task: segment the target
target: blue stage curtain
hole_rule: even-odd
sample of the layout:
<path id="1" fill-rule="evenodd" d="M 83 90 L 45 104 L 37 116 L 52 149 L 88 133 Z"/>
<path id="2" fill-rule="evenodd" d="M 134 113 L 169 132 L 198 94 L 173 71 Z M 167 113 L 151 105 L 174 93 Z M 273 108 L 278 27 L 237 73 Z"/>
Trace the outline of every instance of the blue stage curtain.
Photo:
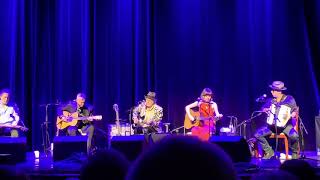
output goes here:
<path id="1" fill-rule="evenodd" d="M 204 87 L 213 88 L 214 100 L 218 103 L 220 112 L 226 116 L 231 115 L 237 116 L 240 121 L 247 119 L 253 111 L 260 107 L 254 100 L 264 93 L 271 96 L 268 86 L 273 80 L 282 80 L 288 88 L 287 93 L 294 96 L 301 110 L 300 114 L 309 132 L 305 139 L 308 148 L 314 148 L 314 117 L 320 108 L 319 91 L 319 60 L 320 4 L 315 0 L 196 0 L 0 0 L 0 59 L 1 75 L 0 88 L 9 87 L 13 93 L 12 100 L 19 105 L 22 117 L 32 130 L 28 134 L 29 144 L 36 148 L 41 145 L 41 133 L 40 128 L 45 118 L 43 105 L 49 103 L 63 102 L 74 99 L 79 91 L 87 94 L 89 102 L 95 106 L 95 113 L 104 117 L 100 127 L 105 128 L 106 123 L 112 123 L 116 117 L 111 105 L 117 103 L 120 108 L 120 115 L 123 120 L 128 119 L 128 110 L 144 97 L 149 90 L 157 92 L 158 104 L 164 107 L 164 121 L 172 123 L 175 128 L 183 125 L 184 107 L 196 99 Z M 54 135 L 55 107 L 49 107 L 50 133 Z M 227 125 L 228 117 L 221 122 Z"/>

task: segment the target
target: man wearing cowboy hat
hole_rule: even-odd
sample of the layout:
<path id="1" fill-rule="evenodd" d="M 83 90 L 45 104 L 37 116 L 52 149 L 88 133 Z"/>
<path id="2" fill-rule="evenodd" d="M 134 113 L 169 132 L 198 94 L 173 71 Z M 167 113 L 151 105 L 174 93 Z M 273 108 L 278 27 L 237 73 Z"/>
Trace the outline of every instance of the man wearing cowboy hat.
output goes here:
<path id="1" fill-rule="evenodd" d="M 292 153 L 292 158 L 297 160 L 298 156 L 298 149 L 299 137 L 298 133 L 294 128 L 296 124 L 295 118 L 297 117 L 298 108 L 296 104 L 295 100 L 292 96 L 283 94 L 283 91 L 287 89 L 284 85 L 284 83 L 280 81 L 275 81 L 269 86 L 271 89 L 271 93 L 273 98 L 267 100 L 267 102 L 262 106 L 262 110 L 268 114 L 268 120 L 272 118 L 269 117 L 274 117 L 271 122 L 269 121 L 267 126 L 260 129 L 256 132 L 255 136 L 265 152 L 264 159 L 269 159 L 274 156 L 274 152 L 265 137 L 269 136 L 277 130 L 278 133 L 284 133 L 288 137 L 290 142 L 291 142 L 290 146 Z M 282 109 L 280 108 L 286 108 L 290 112 L 288 112 L 291 117 L 291 124 L 290 120 L 282 127 L 276 126 L 275 122 L 280 122 L 278 117 L 278 121 L 275 121 L 279 114 Z"/>
<path id="2" fill-rule="evenodd" d="M 135 132 L 136 134 L 143 133 L 157 133 L 161 132 L 160 123 L 162 119 L 163 115 L 163 108 L 156 104 L 156 93 L 154 92 L 147 92 L 149 93 L 145 96 L 145 100 L 141 102 L 138 106 L 133 109 L 133 115 L 132 115 L 135 128 Z"/>

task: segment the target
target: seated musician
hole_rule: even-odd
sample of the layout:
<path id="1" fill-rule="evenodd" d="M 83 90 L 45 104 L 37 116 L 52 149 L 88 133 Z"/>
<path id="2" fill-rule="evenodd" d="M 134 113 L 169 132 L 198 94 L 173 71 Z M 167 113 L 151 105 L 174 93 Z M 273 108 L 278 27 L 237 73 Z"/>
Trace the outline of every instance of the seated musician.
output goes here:
<path id="1" fill-rule="evenodd" d="M 16 107 L 12 106 L 9 105 L 10 92 L 8 89 L 4 89 L 0 91 L 0 134 L 3 135 L 9 135 L 12 137 L 17 137 L 19 136 L 19 132 L 17 128 L 13 128 L 18 125 L 19 119 L 20 119 L 18 114 L 17 111 Z"/>
<path id="2" fill-rule="evenodd" d="M 299 137 L 298 133 L 294 128 L 297 122 L 296 120 L 298 108 L 296 104 L 295 100 L 292 96 L 283 94 L 283 91 L 287 89 L 284 85 L 284 83 L 280 81 L 275 81 L 269 86 L 271 89 L 271 93 L 273 97 L 272 99 L 268 99 L 264 105 L 262 106 L 262 110 L 268 114 L 267 126 L 263 127 L 256 132 L 254 136 L 258 141 L 264 151 L 264 159 L 269 159 L 274 156 L 274 152 L 265 137 L 270 135 L 275 132 L 277 126 L 277 131 L 278 134 L 283 133 L 288 137 L 291 144 L 289 145 L 292 151 L 292 158 L 294 159 L 298 158 L 298 145 Z M 286 110 L 287 110 L 288 120 L 290 120 L 286 122 L 280 117 L 285 117 L 283 115 L 279 115 Z M 275 122 L 278 122 L 276 127 Z M 276 121 L 274 120 L 279 119 Z"/>
<path id="3" fill-rule="evenodd" d="M 139 134 L 143 133 L 145 134 L 154 133 L 158 133 L 162 132 L 162 130 L 160 124 L 161 119 L 162 121 L 163 113 L 163 108 L 156 104 L 156 93 L 154 92 L 149 92 L 145 97 L 145 101 L 143 101 L 137 106 L 133 109 L 133 116 L 132 114 L 133 124 L 135 134 Z"/>
<path id="4" fill-rule="evenodd" d="M 58 130 L 57 135 L 65 135 L 69 136 L 84 135 L 88 135 L 87 146 L 87 152 L 89 153 L 91 149 L 91 144 L 94 131 L 94 127 L 92 121 L 86 120 L 77 120 L 78 117 L 87 117 L 92 115 L 93 111 L 93 107 L 89 105 L 85 104 L 86 98 L 85 94 L 81 93 L 78 93 L 76 97 L 75 101 L 72 101 L 62 107 L 61 108 L 62 113 L 58 116 L 57 121 L 57 128 Z"/>
<path id="5" fill-rule="evenodd" d="M 204 88 L 199 98 L 194 102 L 186 106 L 185 109 L 186 113 L 185 126 L 186 129 L 192 128 L 191 131 L 192 135 L 195 136 L 199 137 L 201 140 L 208 141 L 210 137 L 210 135 L 215 133 L 215 120 L 224 116 L 218 112 L 218 106 L 212 99 L 213 94 L 211 89 L 209 88 Z M 195 107 L 199 108 L 199 112 L 195 113 L 191 109 L 195 108 Z M 189 124 L 191 125 L 186 125 Z"/>

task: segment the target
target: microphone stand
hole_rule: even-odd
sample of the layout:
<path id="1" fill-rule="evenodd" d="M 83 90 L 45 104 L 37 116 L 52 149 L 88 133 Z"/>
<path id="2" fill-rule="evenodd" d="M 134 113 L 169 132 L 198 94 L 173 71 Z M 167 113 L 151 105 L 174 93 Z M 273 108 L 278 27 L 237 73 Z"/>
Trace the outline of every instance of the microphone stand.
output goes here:
<path id="1" fill-rule="evenodd" d="M 298 117 L 299 121 L 299 129 L 301 136 L 301 151 L 302 149 L 301 159 L 305 159 L 306 157 L 304 153 L 304 148 L 305 150 L 304 143 L 304 135 L 303 131 L 304 132 L 308 135 L 308 132 L 305 127 L 303 123 L 301 118 L 299 117 L 301 116 Z"/>
<path id="2" fill-rule="evenodd" d="M 184 126 L 180 126 L 180 127 L 174 129 L 170 131 L 170 135 L 171 134 L 174 132 L 178 133 L 178 130 L 182 129 L 183 127 L 184 129 Z"/>
<path id="3" fill-rule="evenodd" d="M 249 119 L 243 121 L 235 127 L 235 131 L 238 129 L 236 128 L 240 128 L 240 132 L 239 135 L 242 135 L 241 129 L 242 125 L 244 129 L 243 132 L 244 139 L 246 139 L 246 126 L 248 122 L 249 124 L 252 120 L 253 119 L 261 115 L 262 115 L 263 112 L 261 111 L 254 111 L 251 115 Z M 258 114 L 254 116 L 254 114 L 256 114 L 257 112 Z"/>
<path id="4" fill-rule="evenodd" d="M 277 129 L 278 131 L 277 124 L 278 119 L 277 116 L 274 114 L 273 113 L 275 124 L 275 138 L 276 142 L 275 149 L 274 153 L 276 157 L 276 159 L 279 159 L 278 152 L 277 153 L 278 147 L 278 133 Z"/>
<path id="5" fill-rule="evenodd" d="M 280 105 L 277 103 L 272 104 L 275 106 L 275 112 L 274 114 L 271 110 L 270 113 L 273 115 L 274 119 L 273 119 L 275 123 L 274 125 L 275 127 L 275 138 L 276 142 L 274 152 L 276 159 L 279 159 L 278 152 L 277 153 L 278 147 L 278 129 L 277 124 L 279 123 L 277 123 L 279 119 L 278 118 L 276 114 L 277 110 L 278 107 L 279 109 Z"/>
<path id="6" fill-rule="evenodd" d="M 50 123 L 48 119 L 48 107 L 51 106 L 56 106 L 60 104 L 58 103 L 47 103 L 49 104 L 39 105 L 41 106 L 45 106 L 45 120 L 41 125 L 42 139 L 43 143 L 42 145 L 44 149 L 45 156 L 48 157 L 48 152 L 50 151 L 51 147 L 50 137 L 49 130 L 49 123 Z"/>
<path id="7" fill-rule="evenodd" d="M 301 135 L 301 147 L 302 153 L 300 157 L 300 159 L 306 159 L 318 161 L 318 159 L 308 158 L 306 156 L 304 150 L 305 150 L 304 137 L 304 131 L 308 136 L 308 132 L 301 118 L 299 117 L 301 116 L 298 116 L 299 122 L 299 131 L 301 132 L 299 132 Z"/>
<path id="8" fill-rule="evenodd" d="M 130 127 L 130 136 L 133 135 L 132 132 L 133 128 L 132 121 L 132 112 L 134 108 L 135 107 L 131 107 L 129 110 L 129 118 L 128 119 Z"/>

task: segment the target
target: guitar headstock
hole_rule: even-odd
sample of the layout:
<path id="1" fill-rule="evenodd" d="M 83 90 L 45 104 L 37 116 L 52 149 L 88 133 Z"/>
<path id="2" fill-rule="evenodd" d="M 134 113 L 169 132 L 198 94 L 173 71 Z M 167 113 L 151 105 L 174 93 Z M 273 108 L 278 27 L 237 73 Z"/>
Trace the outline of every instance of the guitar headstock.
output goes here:
<path id="1" fill-rule="evenodd" d="M 99 116 L 95 116 L 96 121 L 97 120 L 101 120 L 102 119 L 102 115 L 97 115 Z"/>
<path id="2" fill-rule="evenodd" d="M 115 104 L 114 103 L 113 108 L 117 113 L 119 110 L 119 108 L 117 104 Z"/>
<path id="3" fill-rule="evenodd" d="M 91 120 L 89 121 L 96 120 L 101 120 L 102 119 L 102 115 L 98 115 L 94 116 L 91 116 L 87 117 L 87 120 Z"/>

